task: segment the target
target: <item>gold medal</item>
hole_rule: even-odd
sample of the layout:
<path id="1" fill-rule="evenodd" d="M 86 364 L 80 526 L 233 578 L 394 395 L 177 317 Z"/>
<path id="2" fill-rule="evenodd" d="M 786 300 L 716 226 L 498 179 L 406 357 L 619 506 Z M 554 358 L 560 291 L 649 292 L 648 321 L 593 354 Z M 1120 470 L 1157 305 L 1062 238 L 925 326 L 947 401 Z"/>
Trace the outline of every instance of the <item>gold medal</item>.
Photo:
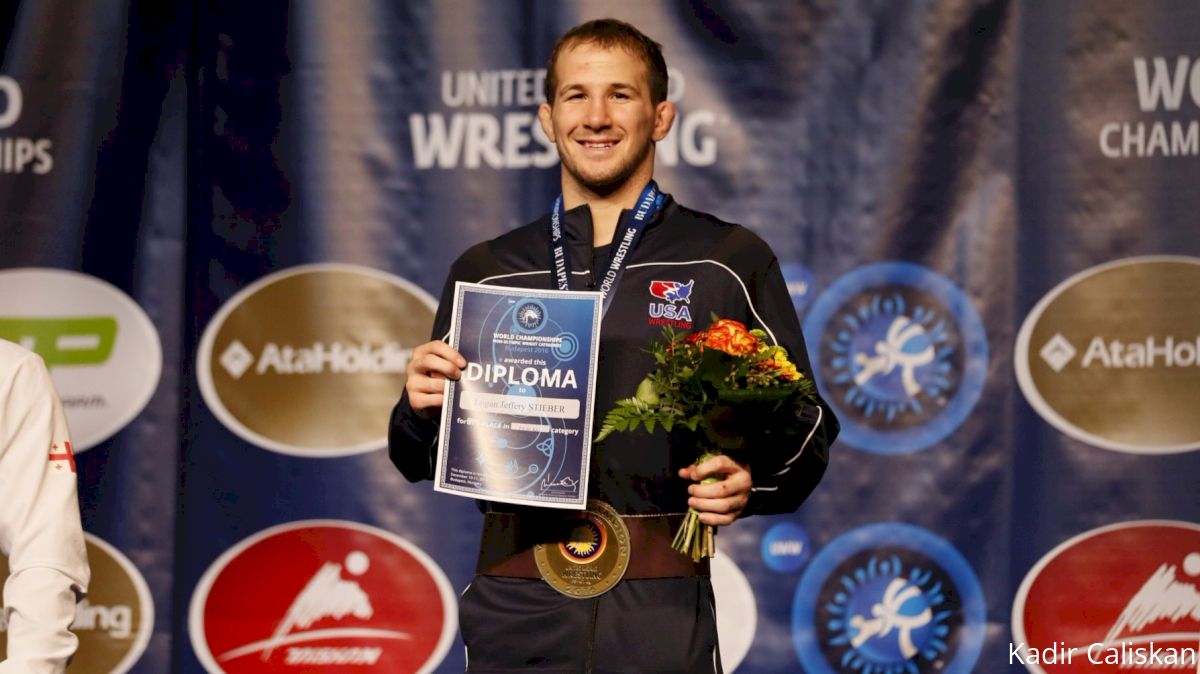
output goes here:
<path id="1" fill-rule="evenodd" d="M 588 509 L 571 515 L 560 522 L 563 529 L 556 538 L 560 542 L 535 545 L 534 556 L 541 577 L 552 587 L 561 593 L 574 598 L 588 598 L 600 595 L 613 587 L 624 575 L 629 562 L 630 550 L 629 532 L 619 514 L 609 504 L 593 499 L 588 501 Z"/>

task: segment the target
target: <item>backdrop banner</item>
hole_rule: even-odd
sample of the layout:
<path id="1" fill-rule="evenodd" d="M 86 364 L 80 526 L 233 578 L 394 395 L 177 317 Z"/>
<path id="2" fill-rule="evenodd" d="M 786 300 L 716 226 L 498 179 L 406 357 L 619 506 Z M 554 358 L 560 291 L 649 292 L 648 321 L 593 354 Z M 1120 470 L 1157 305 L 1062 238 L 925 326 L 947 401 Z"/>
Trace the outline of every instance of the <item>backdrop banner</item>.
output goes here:
<path id="1" fill-rule="evenodd" d="M 1175 0 L 1032 3 L 974 0 L 895 2 L 419 2 L 18 0 L 0 8 L 0 335 L 44 357 L 68 409 L 94 583 L 74 625 L 82 644 L 69 672 L 458 672 L 466 666 L 455 604 L 472 577 L 482 519 L 474 502 L 405 481 L 385 454 L 388 414 L 401 393 L 412 348 L 428 339 L 449 264 L 468 247 L 540 217 L 559 190 L 558 156 L 536 122 L 548 54 L 558 35 L 583 20 L 614 15 L 663 43 L 678 119 L 657 150 L 657 183 L 683 204 L 750 227 L 775 249 L 806 336 L 814 376 L 843 424 L 824 482 L 796 514 L 749 518 L 722 529 L 713 568 L 725 671 L 844 674 L 1192 672 L 1200 642 L 1200 450 L 1200 241 L 1192 221 L 1200 208 L 1200 6 Z"/>

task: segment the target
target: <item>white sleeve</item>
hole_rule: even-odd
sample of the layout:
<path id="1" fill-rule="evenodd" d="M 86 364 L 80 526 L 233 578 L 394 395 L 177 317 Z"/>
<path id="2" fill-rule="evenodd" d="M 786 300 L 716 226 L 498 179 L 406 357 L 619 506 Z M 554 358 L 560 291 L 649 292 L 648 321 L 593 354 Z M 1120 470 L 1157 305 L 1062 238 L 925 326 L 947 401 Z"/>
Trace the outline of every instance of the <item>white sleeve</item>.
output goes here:
<path id="1" fill-rule="evenodd" d="M 13 349 L 0 348 L 0 552 L 8 556 L 10 575 L 3 587 L 3 608 L 0 623 L 7 623 L 7 660 L 0 662 L 0 674 L 39 674 L 63 671 L 79 640 L 68 629 L 74 618 L 76 602 L 85 594 L 90 577 L 80 520 L 76 475 L 62 406 L 42 361 L 30 352 L 14 355 Z"/>

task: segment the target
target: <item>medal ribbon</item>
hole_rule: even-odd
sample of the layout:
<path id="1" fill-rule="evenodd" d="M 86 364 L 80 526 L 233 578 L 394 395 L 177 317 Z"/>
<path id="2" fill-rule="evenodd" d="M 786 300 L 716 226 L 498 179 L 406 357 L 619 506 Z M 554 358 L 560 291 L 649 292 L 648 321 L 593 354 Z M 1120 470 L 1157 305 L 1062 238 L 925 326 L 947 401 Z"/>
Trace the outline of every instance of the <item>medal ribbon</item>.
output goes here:
<path id="1" fill-rule="evenodd" d="M 602 315 L 607 312 L 626 266 L 626 258 L 636 246 L 647 224 L 660 210 L 665 199 L 654 181 L 650 181 L 641 193 L 634 209 L 625 213 L 617 229 L 617 236 L 600 284 L 602 299 Z M 555 280 L 557 290 L 570 290 L 571 266 L 562 223 L 563 198 L 561 194 L 554 201 L 548 226 L 550 253 L 550 264 Z"/>

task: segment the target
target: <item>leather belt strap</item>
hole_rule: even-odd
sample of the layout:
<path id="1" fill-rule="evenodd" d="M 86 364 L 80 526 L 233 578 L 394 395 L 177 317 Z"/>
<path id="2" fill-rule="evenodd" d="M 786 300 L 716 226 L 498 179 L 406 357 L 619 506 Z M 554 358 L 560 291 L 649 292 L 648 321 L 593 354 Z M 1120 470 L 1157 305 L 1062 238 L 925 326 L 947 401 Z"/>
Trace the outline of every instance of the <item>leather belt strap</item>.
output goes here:
<path id="1" fill-rule="evenodd" d="M 481 575 L 541 579 L 532 550 L 539 543 L 558 544 L 552 537 L 554 532 L 562 529 L 554 523 L 562 521 L 562 515 L 546 514 L 486 513 L 476 572 Z M 643 579 L 700 576 L 709 577 L 709 559 L 704 559 L 698 563 L 672 549 L 671 545 L 676 531 L 683 520 L 683 514 L 673 515 L 621 517 L 629 532 L 631 553 L 624 579 Z"/>

